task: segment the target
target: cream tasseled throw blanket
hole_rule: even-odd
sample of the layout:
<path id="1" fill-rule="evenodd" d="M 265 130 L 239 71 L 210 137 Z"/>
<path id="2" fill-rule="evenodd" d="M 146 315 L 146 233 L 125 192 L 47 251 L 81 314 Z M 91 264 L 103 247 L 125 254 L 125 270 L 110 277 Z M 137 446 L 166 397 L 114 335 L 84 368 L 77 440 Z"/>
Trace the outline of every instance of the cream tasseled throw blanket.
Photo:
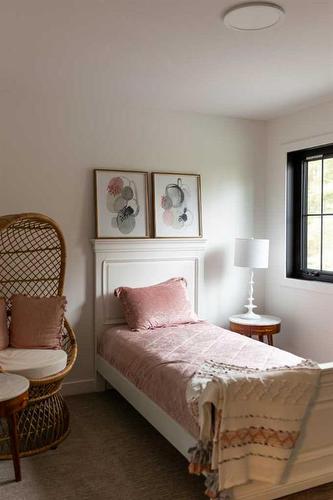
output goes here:
<path id="1" fill-rule="evenodd" d="M 316 393 L 316 389 L 319 385 L 320 369 L 316 363 L 304 360 L 299 365 L 273 368 L 261 370 L 211 361 L 205 362 L 189 383 L 187 391 L 187 400 L 193 414 L 198 420 L 200 427 L 200 440 L 195 448 L 191 449 L 190 472 L 198 474 L 207 472 L 206 493 L 210 498 L 232 498 L 232 487 L 256 480 L 276 484 L 281 482 L 286 466 L 300 434 L 307 410 Z"/>

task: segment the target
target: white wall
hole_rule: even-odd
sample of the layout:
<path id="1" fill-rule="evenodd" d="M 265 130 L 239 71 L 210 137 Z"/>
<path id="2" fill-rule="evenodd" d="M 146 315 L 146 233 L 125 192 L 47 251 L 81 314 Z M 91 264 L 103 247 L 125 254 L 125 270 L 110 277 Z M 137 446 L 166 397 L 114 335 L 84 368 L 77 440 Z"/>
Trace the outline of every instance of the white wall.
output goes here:
<path id="1" fill-rule="evenodd" d="M 267 170 L 266 199 L 266 236 L 271 240 L 270 266 L 266 276 L 266 311 L 281 316 L 283 320 L 283 332 L 276 337 L 278 345 L 297 354 L 314 359 L 320 362 L 333 360 L 333 323 L 332 319 L 333 305 L 333 284 L 312 283 L 284 278 L 285 274 L 285 188 L 286 152 L 304 148 L 333 142 L 333 101 L 272 121 L 268 125 L 268 136 L 266 166 Z"/>
<path id="2" fill-rule="evenodd" d="M 64 96 L 36 94 L 31 88 L 28 94 L 19 90 L 1 97 L 0 134 L 0 147 L 1 185 L 0 210 L 2 214 L 29 211 L 42 212 L 55 219 L 63 230 L 67 244 L 68 262 L 65 291 L 68 298 L 68 313 L 77 334 L 79 345 L 78 362 L 71 376 L 72 380 L 89 380 L 93 378 L 93 257 L 89 241 L 94 235 L 93 168 L 121 167 L 131 169 L 197 172 L 202 174 L 204 236 L 209 240 L 206 262 L 207 314 L 210 319 L 224 325 L 229 314 L 238 312 L 246 297 L 247 271 L 233 268 L 232 259 L 234 236 L 262 236 L 263 221 L 258 215 L 262 200 L 262 186 L 256 184 L 256 179 L 262 179 L 262 164 L 264 123 L 194 114 L 110 108 L 104 101 L 88 102 L 82 97 L 65 101 Z M 258 300 L 263 301 L 259 278 Z"/>

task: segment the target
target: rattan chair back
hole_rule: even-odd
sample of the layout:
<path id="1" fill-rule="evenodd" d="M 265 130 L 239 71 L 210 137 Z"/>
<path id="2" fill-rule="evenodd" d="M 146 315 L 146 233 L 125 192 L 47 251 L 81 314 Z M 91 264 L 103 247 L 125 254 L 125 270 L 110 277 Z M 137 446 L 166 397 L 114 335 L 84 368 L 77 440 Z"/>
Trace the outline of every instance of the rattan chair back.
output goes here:
<path id="1" fill-rule="evenodd" d="M 25 214 L 8 215 L 0 217 L 0 297 L 4 297 L 10 310 L 10 298 L 15 294 L 44 297 L 58 295 L 62 295 L 64 282 L 65 268 L 65 245 L 62 233 L 54 221 L 46 216 L 35 213 L 23 213 Z"/>

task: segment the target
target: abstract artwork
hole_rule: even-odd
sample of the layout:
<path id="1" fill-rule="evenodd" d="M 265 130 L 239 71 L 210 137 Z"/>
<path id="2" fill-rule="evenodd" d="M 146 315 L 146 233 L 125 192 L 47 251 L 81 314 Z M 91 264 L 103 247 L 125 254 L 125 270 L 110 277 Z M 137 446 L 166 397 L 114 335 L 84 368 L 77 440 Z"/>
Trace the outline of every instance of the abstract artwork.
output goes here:
<path id="1" fill-rule="evenodd" d="M 201 202 L 200 175 L 196 174 L 187 174 L 152 172 L 153 188 L 153 197 L 155 237 L 202 237 L 201 219 Z"/>
<path id="2" fill-rule="evenodd" d="M 95 170 L 96 217 L 96 233 L 97 238 L 134 238 L 149 237 L 149 224 L 147 200 L 148 200 L 148 176 L 147 172 L 107 170 Z"/>

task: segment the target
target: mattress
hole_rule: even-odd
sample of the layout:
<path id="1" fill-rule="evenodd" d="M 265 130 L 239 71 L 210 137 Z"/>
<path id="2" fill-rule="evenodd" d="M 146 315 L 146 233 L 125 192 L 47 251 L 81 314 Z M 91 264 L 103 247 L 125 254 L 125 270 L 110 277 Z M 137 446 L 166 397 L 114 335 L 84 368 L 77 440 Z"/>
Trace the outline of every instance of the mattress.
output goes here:
<path id="1" fill-rule="evenodd" d="M 197 438 L 199 429 L 188 408 L 185 395 L 188 382 L 205 360 L 210 360 L 261 369 L 297 364 L 302 360 L 294 355 L 258 341 L 224 329 L 207 322 L 199 322 L 194 324 L 188 324 L 137 332 L 130 331 L 127 325 L 120 325 L 114 326 L 105 331 L 98 339 L 98 353 L 124 376 L 158 405 L 192 435 Z"/>

